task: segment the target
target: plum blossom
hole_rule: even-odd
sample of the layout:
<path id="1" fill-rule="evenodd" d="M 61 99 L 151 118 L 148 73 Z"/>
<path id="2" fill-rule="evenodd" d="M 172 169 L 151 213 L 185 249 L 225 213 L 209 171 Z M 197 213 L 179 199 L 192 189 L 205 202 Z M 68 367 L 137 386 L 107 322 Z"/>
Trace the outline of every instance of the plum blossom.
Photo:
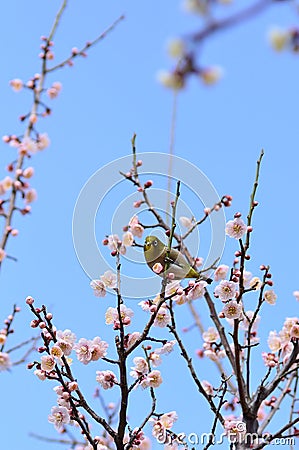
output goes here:
<path id="1" fill-rule="evenodd" d="M 178 38 L 174 39 L 172 39 L 168 44 L 167 48 L 169 56 L 170 56 L 175 59 L 180 58 L 184 55 L 185 48 L 185 44 L 183 40 Z"/>
<path id="2" fill-rule="evenodd" d="M 242 438 L 246 432 L 246 425 L 244 422 L 236 420 L 227 419 L 224 423 L 224 428 L 227 436 L 229 436 L 230 442 L 235 442 L 236 438 L 238 443 Z"/>
<path id="3" fill-rule="evenodd" d="M 293 292 L 293 296 L 295 297 L 298 302 L 299 300 L 299 291 L 297 290 Z"/>
<path id="4" fill-rule="evenodd" d="M 64 354 L 64 355 L 69 356 L 72 350 L 76 340 L 76 335 L 68 329 L 64 330 L 65 331 L 58 330 L 56 334 L 57 341 L 57 345 L 61 348 Z"/>
<path id="5" fill-rule="evenodd" d="M 206 380 L 202 380 L 201 383 L 203 388 L 208 395 L 212 395 L 214 394 L 213 390 L 213 386 Z"/>
<path id="6" fill-rule="evenodd" d="M 46 376 L 46 372 L 43 370 L 37 369 L 34 371 L 34 375 L 37 376 L 38 379 L 42 381 L 43 381 L 47 378 Z"/>
<path id="7" fill-rule="evenodd" d="M 11 367 L 12 363 L 10 359 L 9 354 L 4 352 L 0 352 L 0 372 L 3 371 L 7 370 Z"/>
<path id="8" fill-rule="evenodd" d="M 222 311 L 226 318 L 231 319 L 239 319 L 242 315 L 242 304 L 240 303 L 238 303 L 234 300 L 231 301 L 225 304 Z"/>
<path id="9" fill-rule="evenodd" d="M 38 136 L 38 138 L 36 144 L 37 150 L 41 151 L 48 147 L 50 145 L 50 141 L 49 137 L 47 133 L 40 133 Z"/>
<path id="10" fill-rule="evenodd" d="M 272 368 L 276 366 L 277 366 L 278 362 L 278 358 L 275 354 L 271 353 L 263 352 L 262 355 L 263 360 L 266 367 L 268 367 Z"/>
<path id="11" fill-rule="evenodd" d="M 111 371 L 110 370 L 107 370 L 103 371 L 97 371 L 96 374 L 96 381 L 106 390 L 112 388 L 116 383 L 117 385 L 118 381 L 115 374 Z"/>
<path id="12" fill-rule="evenodd" d="M 117 280 L 116 273 L 115 275 L 112 271 L 108 270 L 109 271 L 104 272 L 104 275 L 100 276 L 101 281 L 104 283 L 105 287 L 112 288 L 112 289 L 116 287 L 117 285 Z"/>
<path id="13" fill-rule="evenodd" d="M 173 350 L 173 348 L 176 343 L 176 341 L 174 340 L 170 341 L 169 341 L 161 347 L 155 350 L 155 353 L 160 354 L 166 354 L 166 355 L 172 352 Z"/>
<path id="14" fill-rule="evenodd" d="M 104 297 L 106 294 L 106 287 L 103 281 L 101 280 L 93 280 L 90 282 L 90 286 L 93 290 L 95 296 L 98 297 Z"/>
<path id="15" fill-rule="evenodd" d="M 134 237 L 132 233 L 129 231 L 128 231 L 123 234 L 122 241 L 124 246 L 132 246 L 134 241 Z"/>
<path id="16" fill-rule="evenodd" d="M 138 216 L 136 215 L 132 217 L 129 222 L 129 228 L 133 236 L 140 238 L 142 237 L 144 230 L 144 229 L 140 223 L 139 224 Z"/>
<path id="17" fill-rule="evenodd" d="M 154 351 L 150 353 L 149 358 L 151 362 L 154 367 L 157 367 L 162 364 L 162 359 L 160 355 Z"/>
<path id="18" fill-rule="evenodd" d="M 126 334 L 125 347 L 126 349 L 130 349 L 141 336 L 141 333 L 136 331 L 136 332 L 131 333 L 127 335 Z"/>
<path id="19" fill-rule="evenodd" d="M 106 312 L 105 317 L 106 321 L 106 325 L 113 324 L 115 329 L 118 329 L 120 324 L 120 319 L 117 308 L 109 307 Z M 123 304 L 121 304 L 120 307 L 121 320 L 123 325 L 125 326 L 130 325 L 131 321 L 131 319 L 134 315 L 133 311 L 129 308 L 128 308 Z"/>
<path id="20" fill-rule="evenodd" d="M 121 242 L 118 235 L 116 234 L 112 234 L 107 237 L 108 242 L 107 245 L 110 250 L 112 251 L 116 251 L 118 248 L 119 243 Z"/>
<path id="21" fill-rule="evenodd" d="M 11 79 L 10 83 L 9 83 L 12 88 L 15 92 L 19 92 L 23 87 L 23 81 L 20 79 L 16 78 L 12 80 Z"/>
<path id="22" fill-rule="evenodd" d="M 254 289 L 255 290 L 260 290 L 260 289 L 262 286 L 262 282 L 259 277 L 254 277 L 250 280 L 249 284 L 249 287 Z"/>
<path id="23" fill-rule="evenodd" d="M 148 373 L 149 369 L 149 367 L 147 361 L 142 357 L 135 357 L 133 360 L 134 365 L 135 363 L 135 367 L 131 367 L 133 371 L 138 373 L 139 375 Z"/>
<path id="24" fill-rule="evenodd" d="M 170 315 L 167 308 L 162 306 L 163 307 L 160 307 L 156 315 L 153 325 L 157 327 L 161 327 L 161 328 L 165 327 L 169 324 L 171 320 Z"/>
<path id="25" fill-rule="evenodd" d="M 74 344 L 74 349 L 77 355 L 78 360 L 85 364 L 85 365 L 92 361 L 95 361 L 99 359 L 104 357 L 107 353 L 108 343 L 104 341 L 102 341 L 100 337 L 96 337 L 92 340 L 88 340 L 84 338 L 79 339 L 78 343 Z"/>
<path id="26" fill-rule="evenodd" d="M 37 197 L 37 193 L 35 189 L 31 189 L 27 191 L 25 195 L 25 202 L 28 204 L 33 202 L 36 201 Z"/>
<path id="27" fill-rule="evenodd" d="M 246 225 L 241 218 L 236 218 L 233 220 L 231 220 L 227 222 L 225 231 L 228 236 L 236 239 L 240 239 L 245 233 L 247 229 Z"/>
<path id="28" fill-rule="evenodd" d="M 55 361 L 61 365 L 63 365 L 62 356 L 64 355 L 63 351 L 60 346 L 56 345 L 55 345 L 51 348 L 50 353 L 55 359 Z"/>
<path id="29" fill-rule="evenodd" d="M 280 336 L 278 336 L 276 331 L 270 331 L 267 342 L 271 352 L 275 352 L 274 353 L 280 350 L 282 346 L 282 342 Z"/>
<path id="30" fill-rule="evenodd" d="M 191 228 L 192 224 L 192 219 L 183 216 L 179 218 L 180 223 L 186 228 Z"/>
<path id="31" fill-rule="evenodd" d="M 155 263 L 152 268 L 152 269 L 156 274 L 160 274 L 164 269 L 163 265 L 162 264 L 157 262 L 158 263 Z"/>
<path id="32" fill-rule="evenodd" d="M 223 69 L 219 66 L 212 66 L 201 70 L 200 75 L 201 80 L 203 81 L 205 85 L 213 85 L 219 81 L 223 76 Z"/>
<path id="33" fill-rule="evenodd" d="M 41 369 L 45 371 L 45 372 L 49 372 L 53 370 L 55 368 L 55 364 L 56 362 L 54 356 L 48 355 L 43 355 L 41 358 Z"/>
<path id="34" fill-rule="evenodd" d="M 219 338 L 219 334 L 217 330 L 213 327 L 209 327 L 205 332 L 203 332 L 202 336 L 204 341 L 208 343 L 212 343 L 217 341 Z"/>
<path id="35" fill-rule="evenodd" d="M 142 386 L 145 387 L 149 387 L 156 388 L 160 386 L 163 380 L 162 381 L 162 377 L 160 371 L 156 370 L 152 370 L 147 376 L 145 386 L 142 382 Z"/>
<path id="36" fill-rule="evenodd" d="M 222 279 L 215 289 L 214 292 L 215 297 L 219 297 L 222 301 L 226 301 L 231 299 L 235 297 L 236 294 L 237 284 L 231 281 L 223 280 Z"/>
<path id="37" fill-rule="evenodd" d="M 251 272 L 247 271 L 244 271 L 243 274 L 243 284 L 246 289 L 250 287 L 250 282 L 253 276 Z"/>
<path id="38" fill-rule="evenodd" d="M 214 273 L 214 281 L 219 282 L 217 281 L 223 280 L 225 279 L 229 270 L 229 266 L 225 265 L 226 264 L 222 264 L 218 266 Z"/>
<path id="39" fill-rule="evenodd" d="M 190 290 L 187 295 L 187 299 L 190 300 L 195 300 L 195 299 L 203 297 L 205 292 L 205 287 L 207 286 L 207 282 L 203 281 L 198 281 L 200 282 L 196 282 L 194 285 Z"/>
<path id="40" fill-rule="evenodd" d="M 48 416 L 48 420 L 49 422 L 54 424 L 54 426 L 58 431 L 62 429 L 64 425 L 64 424 L 68 424 L 70 421 L 70 416 L 67 408 L 63 406 L 55 406 L 51 408 L 51 415 Z"/>
<path id="41" fill-rule="evenodd" d="M 168 429 L 172 428 L 173 424 L 177 421 L 178 417 L 176 411 L 171 411 L 167 413 L 166 413 L 161 416 L 160 416 L 159 420 L 162 424 L 164 428 Z"/>
<path id="42" fill-rule="evenodd" d="M 268 304 L 273 305 L 276 303 L 277 296 L 273 290 L 268 290 L 264 292 L 264 299 Z"/>
<path id="43" fill-rule="evenodd" d="M 290 334 L 291 338 L 299 339 L 299 324 L 294 324 L 296 325 L 293 325 L 290 331 Z"/>

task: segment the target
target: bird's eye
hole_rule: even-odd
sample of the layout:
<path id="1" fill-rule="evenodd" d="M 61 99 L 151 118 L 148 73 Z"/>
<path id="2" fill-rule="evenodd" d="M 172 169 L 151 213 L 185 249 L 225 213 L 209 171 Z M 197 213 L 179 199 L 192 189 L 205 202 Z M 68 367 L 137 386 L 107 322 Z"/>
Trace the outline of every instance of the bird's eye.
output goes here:
<path id="1" fill-rule="evenodd" d="M 153 243 L 154 246 L 157 246 L 158 243 L 156 239 Z"/>

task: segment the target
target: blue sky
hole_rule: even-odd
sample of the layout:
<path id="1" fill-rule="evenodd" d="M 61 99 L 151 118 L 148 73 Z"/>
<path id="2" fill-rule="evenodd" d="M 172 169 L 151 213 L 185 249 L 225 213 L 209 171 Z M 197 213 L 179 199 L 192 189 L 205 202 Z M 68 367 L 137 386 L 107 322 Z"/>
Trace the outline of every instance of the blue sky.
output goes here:
<path id="1" fill-rule="evenodd" d="M 94 297 L 89 286 L 89 280 L 77 260 L 72 241 L 72 219 L 74 207 L 81 188 L 94 173 L 110 162 L 130 154 L 130 142 L 133 132 L 137 133 L 138 152 L 169 152 L 169 144 L 173 95 L 156 82 L 156 72 L 174 65 L 164 49 L 169 38 L 185 35 L 200 28 L 200 19 L 183 13 L 180 1 L 126 1 L 100 2 L 89 0 L 82 2 L 70 2 L 58 31 L 54 49 L 56 61 L 63 59 L 74 45 L 78 47 L 97 36 L 119 16 L 125 12 L 126 19 L 84 59 L 76 60 L 75 66 L 52 74 L 48 82 L 61 81 L 63 88 L 60 98 L 52 101 L 53 114 L 40 124 L 40 131 L 48 131 L 52 146 L 31 160 L 36 172 L 32 184 L 39 194 L 31 216 L 15 218 L 15 226 L 20 229 L 20 235 L 9 242 L 8 252 L 18 258 L 18 262 L 7 261 L 1 274 L 2 317 L 8 315 L 14 302 L 24 307 L 16 322 L 16 333 L 11 341 L 18 342 L 32 333 L 29 327 L 31 317 L 24 304 L 26 295 L 33 295 L 39 303 L 48 305 L 54 314 L 58 328 L 70 328 L 79 336 L 91 338 L 98 334 L 113 344 L 112 332 L 104 323 L 103 313 L 114 301 L 112 295 L 101 301 Z M 276 307 L 265 306 L 261 329 L 264 350 L 268 330 L 281 328 L 285 316 L 298 315 L 298 306 L 291 293 L 298 288 L 298 192 L 297 185 L 299 165 L 297 122 L 298 88 L 298 55 L 287 53 L 275 54 L 268 44 L 266 35 L 270 25 L 297 26 L 299 20 L 290 4 L 274 6 L 255 19 L 214 37 L 205 44 L 200 59 L 206 65 L 222 65 L 225 77 L 216 86 L 207 88 L 194 78 L 179 96 L 175 134 L 175 155 L 193 163 L 204 172 L 220 195 L 230 193 L 234 198 L 233 207 L 225 212 L 230 219 L 236 210 L 246 214 L 255 170 L 255 163 L 262 147 L 265 152 L 257 198 L 260 204 L 255 213 L 251 259 L 247 268 L 257 275 L 259 264 L 270 264 L 278 299 Z M 60 1 L 32 0 L 25 2 L 12 1 L 1 4 L 2 26 L 0 32 L 2 67 L 0 74 L 1 112 L 1 134 L 21 133 L 23 128 L 17 121 L 18 116 L 27 112 L 32 100 L 28 92 L 13 93 L 8 85 L 9 80 L 16 77 L 26 80 L 39 70 L 39 38 L 49 30 Z M 3 431 L 1 441 L 4 448 L 40 449 L 41 444 L 27 435 L 30 431 L 55 438 L 55 434 L 46 417 L 56 400 L 49 384 L 40 382 L 22 366 L 1 375 L 1 399 L 6 411 L 2 420 Z M 206 406 L 198 395 L 176 350 L 161 367 L 166 386 L 160 389 L 159 411 L 177 410 L 180 418 L 175 431 L 200 432 L 209 431 L 210 417 L 203 418 L 201 412 Z M 95 224 L 98 242 L 108 233 L 115 206 L 133 191 L 128 187 L 113 192 L 104 212 L 99 211 Z M 83 371 L 77 367 L 86 391 L 91 398 L 95 386 L 94 373 L 99 368 L 94 365 Z M 203 343 L 194 329 L 184 336 L 191 353 Z M 12 149 L 1 143 L 0 164 L 3 168 L 15 156 Z M 131 418 L 138 423 L 136 409 L 140 408 L 147 393 L 136 392 L 136 403 L 132 404 Z M 202 378 L 210 377 L 211 364 L 194 359 Z M 230 264 L 237 245 L 229 240 L 222 261 Z M 190 325 L 192 320 L 186 308 L 182 307 L 179 319 L 179 327 Z M 127 302 L 136 312 L 136 321 L 132 330 L 146 319 L 132 300 Z M 210 325 L 206 307 L 197 303 L 205 325 Z M 257 355 L 257 380 L 262 376 L 263 365 Z M 57 444 L 45 444 L 45 448 L 63 448 Z M 205 236 L 203 231 L 201 238 L 204 248 Z"/>

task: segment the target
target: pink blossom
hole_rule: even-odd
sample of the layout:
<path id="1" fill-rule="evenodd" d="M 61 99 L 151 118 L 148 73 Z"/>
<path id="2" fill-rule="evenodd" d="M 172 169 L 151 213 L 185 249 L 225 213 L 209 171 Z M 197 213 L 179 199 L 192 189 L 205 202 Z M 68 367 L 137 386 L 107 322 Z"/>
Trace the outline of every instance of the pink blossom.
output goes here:
<path id="1" fill-rule="evenodd" d="M 222 311 L 226 318 L 231 319 L 237 319 L 241 317 L 242 315 L 242 304 L 240 303 L 238 303 L 234 300 L 232 300 L 225 304 Z"/>
<path id="2" fill-rule="evenodd" d="M 160 354 L 166 354 L 166 355 L 172 352 L 173 350 L 173 348 L 176 343 L 176 341 L 174 340 L 170 341 L 169 341 L 161 347 L 155 350 L 155 353 Z"/>
<path id="3" fill-rule="evenodd" d="M 28 168 L 24 169 L 23 174 L 24 178 L 28 179 L 31 178 L 34 174 L 34 168 L 32 167 L 26 167 Z"/>
<path id="4" fill-rule="evenodd" d="M 141 333 L 136 331 L 136 332 L 131 333 L 127 335 L 127 339 L 125 347 L 128 349 L 130 349 L 141 336 Z"/>
<path id="5" fill-rule="evenodd" d="M 46 372 L 50 372 L 55 368 L 55 364 L 56 362 L 53 356 L 47 355 L 45 355 L 41 357 L 41 369 L 45 371 Z"/>
<path id="6" fill-rule="evenodd" d="M 112 271 L 108 270 L 100 277 L 102 282 L 104 283 L 105 287 L 107 287 L 112 289 L 116 287 L 117 285 L 117 278 L 115 274 Z"/>
<path id="7" fill-rule="evenodd" d="M 75 334 L 70 331 L 72 330 L 67 329 L 63 331 L 59 330 L 58 330 L 56 334 L 57 341 L 57 345 L 61 348 L 64 354 L 64 355 L 69 356 L 72 350 L 76 340 L 76 338 Z"/>
<path id="8" fill-rule="evenodd" d="M 217 341 L 219 338 L 219 334 L 217 330 L 213 327 L 209 327 L 205 332 L 203 332 L 202 336 L 204 341 L 208 343 L 212 343 Z"/>
<path id="9" fill-rule="evenodd" d="M 263 360 L 266 367 L 270 367 L 272 368 L 278 365 L 278 359 L 275 354 L 271 353 L 263 352 L 262 355 Z"/>
<path id="10" fill-rule="evenodd" d="M 92 361 L 95 361 L 99 359 L 104 357 L 107 353 L 108 344 L 104 341 L 102 341 L 100 337 L 96 337 L 92 340 L 88 340 L 82 337 L 78 342 L 78 343 L 74 345 L 74 349 L 77 355 L 78 360 L 85 364 L 85 365 Z"/>
<path id="11" fill-rule="evenodd" d="M 63 351 L 59 345 L 55 345 L 51 348 L 50 353 L 53 357 L 54 357 L 55 361 L 61 365 L 63 364 L 62 357 L 64 355 Z"/>
<path id="12" fill-rule="evenodd" d="M 171 429 L 175 421 L 176 422 L 178 418 L 176 411 L 171 411 L 167 413 L 165 413 L 159 417 L 159 420 L 165 429 Z"/>
<path id="13" fill-rule="evenodd" d="M 187 299 L 191 301 L 204 296 L 205 292 L 205 287 L 206 289 L 207 283 L 204 281 L 198 281 L 200 282 L 196 282 L 192 288 L 190 290 L 187 295 Z"/>
<path id="14" fill-rule="evenodd" d="M 46 372 L 43 370 L 38 369 L 34 371 L 34 375 L 37 376 L 38 379 L 42 381 L 43 381 L 47 378 L 46 376 Z"/>
<path id="15" fill-rule="evenodd" d="M 157 367 L 162 364 L 162 359 L 160 355 L 161 354 L 155 353 L 157 352 L 154 352 L 150 353 L 150 354 L 149 358 L 151 362 L 154 367 Z"/>
<path id="16" fill-rule="evenodd" d="M 282 345 L 281 338 L 278 336 L 276 331 L 270 331 L 269 336 L 267 341 L 269 347 L 272 352 L 276 352 L 280 350 Z"/>
<path id="17" fill-rule="evenodd" d="M 160 371 L 156 370 L 153 370 L 147 375 L 146 380 L 146 387 L 151 387 L 156 388 L 160 386 L 163 380 L 162 381 L 162 377 Z"/>
<path id="18" fill-rule="evenodd" d="M 179 218 L 179 220 L 184 227 L 187 228 L 191 228 L 192 224 L 192 219 L 183 216 Z"/>
<path id="19" fill-rule="evenodd" d="M 160 263 L 155 263 L 152 268 L 152 269 L 155 273 L 160 274 L 163 270 L 164 268 L 162 264 Z"/>
<path id="20" fill-rule="evenodd" d="M 268 304 L 273 305 L 276 303 L 277 296 L 273 290 L 268 290 L 264 292 L 264 299 Z"/>
<path id="21" fill-rule="evenodd" d="M 137 214 L 130 219 L 129 224 L 130 225 L 128 225 L 132 234 L 137 237 L 140 238 L 142 237 L 144 230 L 144 229 L 140 223 L 139 222 Z"/>
<path id="22" fill-rule="evenodd" d="M 35 189 L 31 189 L 27 191 L 25 195 L 25 200 L 27 204 L 30 203 L 31 203 L 37 199 L 37 193 Z"/>
<path id="23" fill-rule="evenodd" d="M 107 242 L 108 247 L 111 251 L 115 251 L 118 250 L 118 246 L 121 241 L 120 240 L 118 235 L 116 234 L 111 234 L 113 235 L 109 235 L 107 239 L 108 239 L 108 244 Z"/>
<path id="24" fill-rule="evenodd" d="M 260 290 L 261 286 L 262 286 L 262 282 L 259 277 L 253 277 L 249 282 L 249 286 L 250 288 L 254 288 L 254 290 Z"/>
<path id="25" fill-rule="evenodd" d="M 204 380 L 202 380 L 201 383 L 203 387 L 203 388 L 207 394 L 212 396 L 214 394 L 213 387 L 208 381 Z"/>
<path id="26" fill-rule="evenodd" d="M 100 337 L 96 336 L 92 341 L 91 359 L 92 361 L 96 361 L 101 358 L 105 357 L 107 353 L 108 344 L 106 341 L 102 341 Z"/>
<path id="27" fill-rule="evenodd" d="M 224 264 L 218 266 L 214 273 L 214 281 L 218 281 L 223 280 L 225 279 L 229 270 L 229 266 L 228 266 Z"/>
<path id="28" fill-rule="evenodd" d="M 161 327 L 165 327 L 169 324 L 171 320 L 170 315 L 167 309 L 167 308 L 161 306 L 155 318 L 154 322 L 154 326 Z"/>
<path id="29" fill-rule="evenodd" d="M 246 225 L 241 218 L 236 218 L 233 220 L 229 220 L 231 221 L 227 222 L 225 231 L 228 236 L 236 239 L 240 239 L 245 234 L 247 230 L 247 226 Z"/>
<path id="30" fill-rule="evenodd" d="M 142 357 L 136 357 L 133 360 L 134 365 L 135 363 L 135 367 L 132 367 L 132 369 L 140 374 L 143 374 L 148 373 L 149 368 L 148 365 L 147 361 Z"/>
<path id="31" fill-rule="evenodd" d="M 23 85 L 23 81 L 21 79 L 15 78 L 17 79 L 14 79 L 10 81 L 10 85 L 15 92 L 18 92 L 22 89 Z"/>
<path id="32" fill-rule="evenodd" d="M 2 352 L 0 352 L 0 372 L 3 371 L 8 370 L 11 366 L 12 364 L 8 353 Z"/>
<path id="33" fill-rule="evenodd" d="M 48 421 L 54 424 L 54 426 L 58 431 L 62 429 L 64 425 L 64 424 L 68 424 L 70 421 L 70 416 L 67 408 L 63 406 L 55 406 L 51 408 L 51 415 L 48 416 Z"/>
<path id="34" fill-rule="evenodd" d="M 106 294 L 106 288 L 104 282 L 100 280 L 93 280 L 90 282 L 90 286 L 93 290 L 95 296 L 98 297 L 104 297 Z"/>
<path id="35" fill-rule="evenodd" d="M 32 153 L 32 154 L 36 153 L 38 149 L 35 141 L 30 138 L 31 137 L 25 136 L 22 141 L 20 145 L 19 143 L 19 151 L 24 153 L 25 151 L 25 155 L 27 153 Z"/>
<path id="36" fill-rule="evenodd" d="M 50 144 L 50 140 L 47 133 L 42 133 L 38 135 L 38 139 L 36 144 L 37 148 L 37 150 L 41 151 L 48 147 Z"/>
<path id="37" fill-rule="evenodd" d="M 112 388 L 118 381 L 115 375 L 112 371 L 108 370 L 104 370 L 106 371 L 97 371 L 96 374 L 96 381 L 106 390 Z"/>
<path id="38" fill-rule="evenodd" d="M 298 302 L 299 300 L 299 291 L 297 290 L 293 292 L 293 296 L 295 297 Z"/>
<path id="39" fill-rule="evenodd" d="M 105 316 L 106 320 L 106 324 L 114 324 L 114 328 L 119 329 L 120 319 L 117 308 L 109 307 L 106 312 Z M 123 304 L 121 304 L 120 307 L 121 319 L 124 326 L 130 325 L 131 321 L 131 319 L 134 315 L 133 311 L 129 308 L 128 308 Z"/>
<path id="40" fill-rule="evenodd" d="M 235 297 L 236 294 L 237 284 L 231 281 L 223 280 L 221 280 L 219 284 L 216 287 L 214 293 L 215 296 L 220 298 L 222 301 L 226 301 L 231 299 Z"/>
<path id="41" fill-rule="evenodd" d="M 293 325 L 290 331 L 290 334 L 291 338 L 299 339 L 299 324 L 294 324 L 296 325 Z"/>
<path id="42" fill-rule="evenodd" d="M 129 231 L 128 231 L 123 234 L 122 241 L 124 246 L 132 246 L 134 241 L 134 237 L 132 233 Z"/>

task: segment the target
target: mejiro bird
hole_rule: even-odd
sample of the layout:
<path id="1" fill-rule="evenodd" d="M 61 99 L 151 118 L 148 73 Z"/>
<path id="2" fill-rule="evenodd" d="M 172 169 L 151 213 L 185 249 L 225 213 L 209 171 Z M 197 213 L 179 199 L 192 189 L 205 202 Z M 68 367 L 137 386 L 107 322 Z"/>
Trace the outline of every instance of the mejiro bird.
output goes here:
<path id="1" fill-rule="evenodd" d="M 173 273 L 175 281 L 186 278 L 199 278 L 200 274 L 188 263 L 182 253 L 172 247 L 167 258 L 167 248 L 164 243 L 159 240 L 156 236 L 147 236 L 144 245 L 144 255 L 148 266 L 162 278 L 167 267 L 167 273 Z"/>

